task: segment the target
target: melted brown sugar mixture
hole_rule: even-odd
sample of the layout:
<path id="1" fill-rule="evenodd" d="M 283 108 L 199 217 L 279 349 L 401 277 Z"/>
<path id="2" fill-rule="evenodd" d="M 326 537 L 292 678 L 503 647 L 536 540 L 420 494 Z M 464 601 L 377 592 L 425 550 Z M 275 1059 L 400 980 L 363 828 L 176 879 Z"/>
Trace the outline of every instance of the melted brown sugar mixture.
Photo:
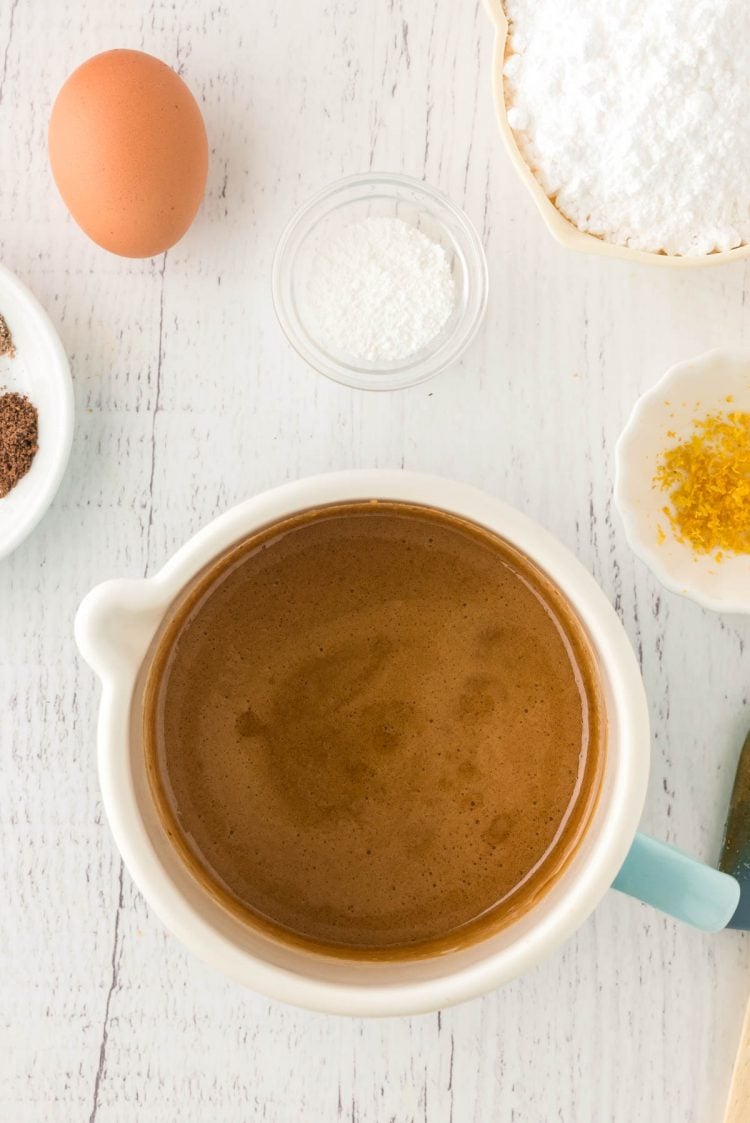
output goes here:
<path id="1" fill-rule="evenodd" d="M 495 536 L 459 519 L 424 508 L 374 501 L 319 509 L 257 534 L 223 557 L 179 607 L 161 640 L 146 684 L 145 731 L 150 776 L 163 818 L 194 873 L 234 912 L 324 950 L 427 953 L 481 934 L 525 910 L 562 870 L 587 823 L 597 792 L 603 752 L 602 713 L 593 661 L 585 636 L 560 594 L 529 561 Z"/>

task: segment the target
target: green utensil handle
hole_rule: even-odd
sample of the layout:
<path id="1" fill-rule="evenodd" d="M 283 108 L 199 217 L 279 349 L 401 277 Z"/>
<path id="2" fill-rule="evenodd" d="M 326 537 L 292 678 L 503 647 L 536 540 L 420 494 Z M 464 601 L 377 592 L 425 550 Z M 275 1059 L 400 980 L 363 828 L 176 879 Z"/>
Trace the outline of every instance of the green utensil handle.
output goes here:
<path id="1" fill-rule="evenodd" d="M 637 833 L 624 864 L 614 882 L 613 887 L 705 932 L 715 932 L 725 928 L 734 915 L 740 897 L 740 886 L 735 878 L 700 862 L 677 848 Z"/>

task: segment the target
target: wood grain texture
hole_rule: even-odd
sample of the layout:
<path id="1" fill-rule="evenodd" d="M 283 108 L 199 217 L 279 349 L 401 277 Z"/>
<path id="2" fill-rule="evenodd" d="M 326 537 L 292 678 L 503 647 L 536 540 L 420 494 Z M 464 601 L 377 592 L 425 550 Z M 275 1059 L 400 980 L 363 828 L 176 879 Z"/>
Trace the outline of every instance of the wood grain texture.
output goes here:
<path id="1" fill-rule="evenodd" d="M 750 1001 L 746 1010 L 739 1046 L 733 1071 L 724 1123 L 745 1123 L 750 1117 Z"/>
<path id="2" fill-rule="evenodd" d="M 748 343 L 750 284 L 746 265 L 680 274 L 572 255 L 553 244 L 507 164 L 496 133 L 490 98 L 491 30 L 480 4 L 450 0 L 312 0 L 291 5 L 276 0 L 78 1 L 8 0 L 0 7 L 0 254 L 47 306 L 71 358 L 79 414 L 70 470 L 40 529 L 0 569 L 0 1123 L 247 1123 L 413 1123 L 720 1123 L 749 983 L 750 944 L 740 933 L 702 936 L 613 893 L 562 951 L 504 990 L 436 1016 L 375 1021 L 341 1020 L 287 1009 L 236 988 L 189 956 L 150 914 L 122 868 L 101 814 L 95 766 L 96 684 L 74 649 L 71 620 L 85 590 L 107 576 L 151 573 L 190 534 L 229 505 L 272 484 L 325 469 L 380 465 L 434 471 L 479 485 L 537 518 L 577 553 L 615 604 L 641 662 L 652 707 L 654 762 L 644 826 L 711 861 L 716 857 L 736 759 L 748 722 L 750 620 L 715 616 L 663 591 L 628 549 L 611 498 L 614 443 L 634 400 L 669 364 L 713 346 Z M 307 369 L 281 338 L 270 303 L 269 272 L 276 239 L 292 210 L 328 180 L 370 168 L 422 175 L 466 208 L 486 241 L 492 290 L 484 331 L 461 364 L 424 387 L 373 397 L 330 384 Z M 54 94 L 70 70 L 92 52 L 114 46 L 146 48 L 177 67 L 201 101 L 212 146 L 208 196 L 193 230 L 165 258 L 140 263 L 115 259 L 89 243 L 69 219 L 50 182 L 45 153 L 46 121 Z"/>

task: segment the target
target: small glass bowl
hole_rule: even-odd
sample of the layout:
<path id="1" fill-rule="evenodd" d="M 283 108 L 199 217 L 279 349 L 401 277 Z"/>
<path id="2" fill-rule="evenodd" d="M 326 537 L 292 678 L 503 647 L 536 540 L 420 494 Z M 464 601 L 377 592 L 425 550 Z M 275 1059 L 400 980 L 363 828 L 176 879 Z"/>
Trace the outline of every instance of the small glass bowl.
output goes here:
<path id="1" fill-rule="evenodd" d="M 297 211 L 282 234 L 274 258 L 272 284 L 274 305 L 279 322 L 293 347 L 315 369 L 333 380 L 359 389 L 386 390 L 400 389 L 426 381 L 459 358 L 476 334 L 486 309 L 488 283 L 486 258 L 478 234 L 465 214 L 434 188 L 405 175 L 368 173 L 345 178 L 328 186 Z M 455 305 L 450 318 L 439 334 L 424 348 L 403 360 L 382 363 L 357 360 L 343 354 L 333 354 L 312 336 L 304 321 L 304 292 L 308 272 L 318 247 L 326 243 L 339 229 L 369 217 L 397 218 L 409 223 L 443 247 L 449 261 L 455 285 Z"/>

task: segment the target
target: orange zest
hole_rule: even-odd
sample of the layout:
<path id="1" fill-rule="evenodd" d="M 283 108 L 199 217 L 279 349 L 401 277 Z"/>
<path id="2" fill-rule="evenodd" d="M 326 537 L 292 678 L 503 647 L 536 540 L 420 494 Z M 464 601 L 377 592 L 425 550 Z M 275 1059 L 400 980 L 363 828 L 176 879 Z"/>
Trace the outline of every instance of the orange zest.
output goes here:
<path id="1" fill-rule="evenodd" d="M 653 483 L 669 495 L 670 504 L 662 510 L 677 539 L 688 544 L 699 554 L 714 553 L 718 562 L 724 554 L 750 553 L 750 412 L 716 412 L 693 422 L 693 434 L 662 452 Z"/>

